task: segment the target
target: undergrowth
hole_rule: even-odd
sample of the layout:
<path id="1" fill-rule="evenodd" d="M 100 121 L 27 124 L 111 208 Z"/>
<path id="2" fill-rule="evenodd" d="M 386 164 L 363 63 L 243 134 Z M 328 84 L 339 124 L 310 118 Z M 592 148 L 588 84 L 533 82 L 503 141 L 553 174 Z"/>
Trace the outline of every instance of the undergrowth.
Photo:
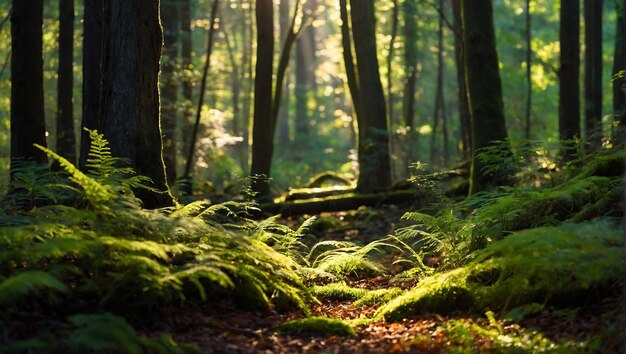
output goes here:
<path id="1" fill-rule="evenodd" d="M 0 344 L 1 352 L 34 351 L 52 343 L 65 352 L 109 352 L 121 348 L 130 348 L 128 352 L 181 352 L 187 349 L 178 346 L 166 337 L 156 340 L 138 337 L 128 323 L 149 323 L 150 314 L 162 306 L 179 306 L 188 300 L 211 301 L 231 299 L 242 308 L 265 309 L 276 307 L 297 308 L 308 314 L 308 305 L 313 299 L 302 282 L 298 270 L 299 266 L 293 259 L 276 251 L 261 240 L 250 236 L 257 232 L 259 226 L 243 217 L 251 206 L 237 203 L 208 206 L 201 203 L 161 210 L 144 210 L 132 191 L 138 188 L 150 188 L 148 179 L 134 174 L 131 168 L 119 167 L 124 161 L 112 157 L 103 136 L 92 130 L 90 134 L 93 141 L 86 174 L 49 149 L 41 148 L 62 166 L 69 181 L 57 184 L 46 191 L 45 198 L 53 200 L 55 190 L 74 193 L 73 201 L 65 205 L 53 204 L 32 209 L 26 212 L 5 208 L 0 219 L 6 221 L 0 231 L 0 333 L 7 341 Z M 24 313 L 40 314 L 47 313 L 48 320 L 38 317 L 31 320 L 36 324 L 23 333 L 14 330 L 22 320 Z M 264 234 L 272 234 L 275 221 L 269 219 L 263 227 Z M 37 197 L 33 193 L 21 194 L 29 201 Z"/>

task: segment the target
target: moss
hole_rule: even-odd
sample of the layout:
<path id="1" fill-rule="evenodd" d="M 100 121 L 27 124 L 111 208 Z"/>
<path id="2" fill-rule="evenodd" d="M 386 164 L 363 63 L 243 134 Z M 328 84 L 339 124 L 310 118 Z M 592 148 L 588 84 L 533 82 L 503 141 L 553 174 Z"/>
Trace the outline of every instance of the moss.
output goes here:
<path id="1" fill-rule="evenodd" d="M 488 307 L 494 310 L 506 309 L 535 302 L 552 304 L 558 306 L 594 301 L 608 291 L 616 291 L 615 287 L 624 273 L 623 254 L 623 225 L 608 219 L 599 219 L 592 222 L 564 224 L 558 227 L 542 227 L 518 232 L 475 253 L 475 259 L 466 266 L 426 278 L 414 288 L 386 304 L 377 311 L 376 317 L 394 320 L 425 311 L 447 313 L 457 310 L 482 310 Z"/>
<path id="2" fill-rule="evenodd" d="M 352 336 L 356 335 L 354 329 L 346 322 L 342 320 L 323 317 L 311 317 L 287 322 L 277 327 L 277 331 L 284 332 L 292 332 L 312 334 L 325 335 Z"/>
<path id="3" fill-rule="evenodd" d="M 337 300 L 357 300 L 362 298 L 368 294 L 369 290 L 360 288 L 356 288 L 350 287 L 343 282 L 339 282 L 320 286 L 314 286 L 311 288 L 311 292 L 314 296 Z"/>
<path id="4" fill-rule="evenodd" d="M 377 290 L 369 291 L 366 294 L 353 303 L 357 307 L 368 306 L 382 303 L 386 303 L 399 296 L 403 293 L 402 289 L 394 287 L 390 288 L 378 289 Z"/>
<path id="5" fill-rule="evenodd" d="M 587 178 L 593 176 L 618 177 L 623 175 L 624 167 L 624 151 L 621 150 L 615 153 L 604 155 L 596 155 L 583 166 L 579 174 L 574 178 L 579 179 Z"/>

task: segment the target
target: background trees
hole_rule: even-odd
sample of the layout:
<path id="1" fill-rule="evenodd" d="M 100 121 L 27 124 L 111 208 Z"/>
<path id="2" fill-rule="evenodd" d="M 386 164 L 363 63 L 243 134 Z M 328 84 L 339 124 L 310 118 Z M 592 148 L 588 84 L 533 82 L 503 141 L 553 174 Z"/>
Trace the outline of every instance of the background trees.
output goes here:
<path id="1" fill-rule="evenodd" d="M 163 126 L 170 171 L 182 171 L 187 161 L 193 116 L 199 111 L 200 117 L 198 145 L 191 166 L 197 181 L 210 180 L 215 188 L 228 188 L 250 173 L 250 138 L 254 108 L 254 67 L 258 62 L 253 48 L 256 44 L 256 2 L 248 0 L 226 0 L 216 25 L 215 46 L 207 79 L 206 98 L 198 110 L 198 88 L 205 59 L 206 38 L 213 0 L 164 1 L 163 22 L 166 36 L 179 36 L 180 44 L 171 67 L 164 59 L 161 84 Z M 422 3 L 411 0 L 374 1 L 376 20 L 375 51 L 386 110 L 388 138 L 393 144 L 388 163 L 395 179 L 408 175 L 407 165 L 417 161 L 429 161 L 427 169 L 454 167 L 469 154 L 470 141 L 464 87 L 463 45 L 455 15 L 461 0 Z M 359 68 L 352 36 L 351 9 L 346 5 L 347 24 L 342 28 L 341 1 L 305 1 L 296 15 L 296 28 L 303 26 L 285 71 L 279 122 L 281 137 L 271 139 L 278 146 L 265 164 L 273 172 L 271 185 L 275 192 L 302 185 L 317 173 L 332 170 L 344 177 L 356 179 L 359 174 L 359 144 L 354 140 L 358 131 L 360 92 L 350 96 L 350 87 L 359 84 Z M 559 82 L 567 88 L 568 69 L 578 65 L 560 64 L 561 53 L 566 57 L 567 39 L 559 52 L 560 2 L 541 0 L 493 2 L 495 32 L 502 83 L 504 118 L 515 149 L 517 140 L 527 136 L 527 128 L 531 128 L 532 138 L 553 140 L 563 136 L 581 136 L 581 122 L 570 124 L 574 132 L 559 133 Z M 100 105 L 101 0 L 75 1 L 73 75 L 71 97 L 65 88 L 59 98 L 73 97 L 73 110 L 82 113 L 73 117 L 75 135 L 82 135 L 81 125 L 96 129 Z M 43 109 L 50 146 L 57 146 L 65 128 L 56 124 L 57 112 L 68 112 L 57 103 L 59 59 L 60 6 L 55 3 L 43 8 Z M 616 12 L 615 1 L 603 2 L 602 66 L 615 65 L 614 70 L 604 70 L 600 78 L 605 83 L 621 70 L 620 47 L 619 14 L 624 13 L 620 2 Z M 0 92 L 1 97 L 10 97 L 10 22 L 0 29 Z M 601 95 L 602 111 L 620 121 L 621 81 L 615 80 L 614 92 L 604 89 Z M 445 138 L 441 126 L 435 127 L 434 115 L 437 92 L 443 92 L 448 128 L 449 162 L 444 161 Z M 9 136 L 0 134 L 0 166 L 8 170 Z M 0 100 L 0 121 L 7 125 L 10 120 L 10 100 Z M 284 39 L 272 49 L 272 71 L 276 73 Z M 600 136 L 605 144 L 611 139 L 609 120 L 603 119 Z M 526 21 L 528 12 L 532 12 L 533 32 L 529 46 Z M 286 34 L 294 13 L 293 5 L 282 20 Z M 0 21 L 6 18 L 11 4 L 0 5 Z M 354 78 L 344 63 L 344 55 L 352 57 Z M 437 89 L 437 74 L 441 65 L 443 81 L 442 90 Z M 579 115 L 573 113 L 563 113 L 561 124 Z M 439 19 L 444 33 L 440 49 L 438 35 Z M 80 146 L 83 165 L 86 143 L 83 135 Z M 342 51 L 345 37 L 352 51 Z M 577 91 L 566 89 L 561 99 L 568 100 L 567 94 Z M 533 95 L 532 106 L 525 103 L 529 93 Z M 561 104 L 567 111 L 577 106 L 573 104 Z M 382 100 L 369 96 L 368 104 Z M 279 14 L 279 6 L 273 6 L 273 15 Z M 579 74 L 575 83 L 581 84 L 584 77 Z M 278 40 L 278 31 L 272 30 L 272 37 Z M 528 111 L 534 119 L 527 124 Z M 257 152 L 266 153 L 267 144 Z M 341 35 L 346 27 L 350 36 Z M 174 49 L 166 42 L 165 50 Z M 437 52 L 443 53 L 440 63 Z"/>

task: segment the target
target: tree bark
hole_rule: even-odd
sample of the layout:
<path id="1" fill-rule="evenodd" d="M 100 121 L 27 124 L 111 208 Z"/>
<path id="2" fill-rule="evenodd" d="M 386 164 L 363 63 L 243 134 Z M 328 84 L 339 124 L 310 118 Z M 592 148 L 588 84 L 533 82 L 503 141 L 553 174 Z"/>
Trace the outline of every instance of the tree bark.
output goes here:
<path id="1" fill-rule="evenodd" d="M 12 171 L 19 163 L 30 162 L 41 164 L 48 164 L 47 155 L 32 145 L 37 144 L 46 146 L 46 132 L 44 110 L 42 49 L 43 0 L 26 1 L 22 0 L 13 0 L 11 20 L 11 46 L 12 50 L 11 63 L 11 110 L 10 117 L 11 145 L 10 150 Z"/>
<path id="2" fill-rule="evenodd" d="M 278 120 L 278 143 L 285 148 L 289 146 L 291 140 L 290 135 L 289 95 L 290 91 L 289 86 L 289 79 L 288 77 L 283 87 L 284 97 L 280 109 Z M 287 34 L 290 29 L 290 7 L 289 5 L 291 1 L 287 0 L 281 0 L 279 6 L 280 42 L 283 46 L 286 41 Z M 295 117 L 299 117 L 297 113 Z M 296 43 L 296 49 L 298 46 Z"/>
<path id="3" fill-rule="evenodd" d="M 574 157 L 575 151 L 575 145 L 572 141 L 580 137 L 580 99 L 579 95 L 580 89 L 579 79 L 580 73 L 580 28 L 579 19 L 580 13 L 579 4 L 579 0 L 562 0 L 560 10 L 560 48 L 561 54 L 560 58 L 559 81 L 559 137 L 562 142 L 562 155 L 565 161 L 570 160 Z"/>
<path id="4" fill-rule="evenodd" d="M 467 85 L 471 116 L 471 126 L 473 141 L 472 161 L 470 173 L 470 196 L 493 185 L 501 183 L 505 176 L 501 175 L 487 175 L 483 170 L 484 165 L 478 157 L 481 148 L 487 147 L 497 141 L 505 141 L 507 137 L 503 107 L 501 81 L 499 73 L 499 65 L 493 19 L 492 0 L 463 0 L 462 7 L 463 28 L 465 48 L 465 64 Z M 510 154 L 509 147 L 504 145 L 502 154 Z"/>
<path id="5" fill-rule="evenodd" d="M 443 144 L 443 150 L 441 154 L 443 165 L 447 167 L 448 161 L 449 148 L 447 122 L 445 111 L 444 86 L 444 66 L 443 53 L 444 49 L 443 44 L 443 11 L 439 17 L 439 22 L 437 35 L 438 39 L 438 47 L 437 60 L 438 62 L 435 107 L 433 118 L 433 129 L 431 137 L 431 163 L 433 166 L 438 164 L 437 156 L 436 139 L 438 123 L 441 122 L 442 126 Z M 442 12 L 443 10 L 443 0 L 439 0 L 439 6 Z"/>
<path id="6" fill-rule="evenodd" d="M 584 0 L 584 7 L 585 35 L 585 78 L 584 82 L 585 92 L 585 137 L 592 148 L 596 149 L 601 146 L 602 130 L 602 18 L 603 0 Z"/>
<path id="7" fill-rule="evenodd" d="M 273 152 L 273 146 L 274 130 L 272 112 L 273 88 L 272 90 L 273 77 L 274 32 L 273 5 L 272 0 L 256 0 L 257 56 L 255 71 L 254 90 L 254 111 L 252 141 L 252 153 L 251 176 L 253 176 L 251 187 L 258 200 L 266 200 L 270 198 L 269 176 L 271 171 L 271 164 Z"/>
<path id="8" fill-rule="evenodd" d="M 393 95 L 392 74 L 394 54 L 394 48 L 395 42 L 397 35 L 398 30 L 399 14 L 399 9 L 398 0 L 392 0 L 392 24 L 391 35 L 388 52 L 387 59 L 387 111 L 389 119 L 390 124 L 393 125 L 394 121 L 394 117 L 393 102 L 394 102 Z"/>
<path id="9" fill-rule="evenodd" d="M 101 116 L 99 127 L 110 143 L 111 151 L 114 156 L 126 158 L 137 173 L 148 177 L 152 180 L 154 188 L 163 192 L 155 192 L 147 190 L 136 190 L 137 195 L 148 209 L 173 205 L 173 200 L 168 190 L 162 153 L 159 107 L 159 90 L 158 86 L 159 64 L 163 39 L 159 16 L 159 2 L 148 0 L 105 0 L 103 10 L 103 30 Z"/>
<path id="10" fill-rule="evenodd" d="M 76 139 L 74 129 L 73 104 L 73 56 L 74 22 L 74 0 L 60 0 L 59 11 L 60 16 L 59 25 L 59 59 L 57 89 L 57 140 L 56 149 L 58 154 L 64 157 L 72 163 L 76 163 Z"/>
<path id="11" fill-rule="evenodd" d="M 178 111 L 178 82 L 179 78 L 177 74 L 178 63 L 178 34 L 180 29 L 178 7 L 178 0 L 161 0 L 161 10 L 163 23 L 164 39 L 164 54 L 161 66 L 161 100 L 162 108 L 161 115 L 162 119 L 163 141 L 163 154 L 167 178 L 169 184 L 173 184 L 177 177 L 177 152 L 175 135 L 178 121 L 177 113 Z"/>
<path id="12" fill-rule="evenodd" d="M 362 1 L 351 0 L 352 27 L 360 88 L 360 97 L 362 117 L 359 129 L 360 152 L 365 156 L 359 159 L 361 163 L 357 187 L 358 192 L 369 192 L 387 189 L 391 186 L 391 177 L 389 147 L 389 136 L 386 115 L 386 106 L 380 76 L 376 49 L 374 0 Z"/>

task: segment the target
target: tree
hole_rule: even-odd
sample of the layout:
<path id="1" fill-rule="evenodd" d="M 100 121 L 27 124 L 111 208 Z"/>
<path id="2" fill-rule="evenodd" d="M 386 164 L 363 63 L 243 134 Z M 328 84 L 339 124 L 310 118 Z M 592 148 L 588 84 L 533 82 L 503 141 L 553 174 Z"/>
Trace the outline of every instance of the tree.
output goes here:
<path id="1" fill-rule="evenodd" d="M 193 128 L 193 111 L 192 107 L 193 91 L 193 72 L 192 55 L 193 49 L 191 23 L 191 0 L 179 0 L 180 26 L 181 61 L 183 69 L 182 90 L 183 106 L 182 143 L 183 150 L 188 152 Z"/>
<path id="2" fill-rule="evenodd" d="M 431 144 L 430 149 L 431 157 L 430 161 L 434 166 L 436 163 L 436 135 L 439 121 L 440 123 L 441 120 L 443 133 L 443 161 L 444 165 L 447 165 L 449 156 L 447 120 L 445 111 L 444 84 L 444 64 L 443 29 L 444 23 L 443 0 L 439 0 L 439 10 L 440 12 L 437 35 L 438 40 L 437 53 L 437 79 L 435 103 L 435 107 L 433 117 L 433 129 L 431 137 Z"/>
<path id="3" fill-rule="evenodd" d="M 376 51 L 375 22 L 374 1 L 357 1 L 351 0 L 351 6 L 352 29 L 358 72 L 361 110 L 362 116 L 359 127 L 359 142 L 363 156 L 359 157 L 360 169 L 357 187 L 358 192 L 368 192 L 386 189 L 391 186 L 391 176 L 389 146 L 389 138 L 386 115 L 386 106 L 379 71 L 379 66 Z"/>
<path id="4" fill-rule="evenodd" d="M 148 0 L 103 0 L 103 25 L 101 111 L 99 129 L 109 141 L 112 155 L 127 159 L 136 172 L 150 178 L 156 191 L 138 189 L 137 194 L 147 208 L 154 208 L 172 205 L 173 201 L 168 189 L 162 153 L 162 145 L 160 123 L 158 78 L 163 36 L 159 18 L 159 2 Z"/>
<path id="5" fill-rule="evenodd" d="M 620 136 L 620 130 L 623 134 L 626 121 L 626 115 L 624 93 L 625 92 L 621 90 L 626 81 L 623 76 L 620 79 L 620 72 L 623 72 L 626 66 L 625 65 L 626 28 L 625 24 L 624 13 L 622 6 L 618 1 L 615 1 L 615 6 L 617 17 L 615 44 L 614 52 L 615 52 L 612 72 L 614 79 L 612 83 L 613 95 L 613 102 L 614 122 L 618 128 L 614 130 L 613 135 L 614 139 L 623 141 L 624 139 L 623 135 Z"/>
<path id="6" fill-rule="evenodd" d="M 178 0 L 161 0 L 161 11 L 163 23 L 164 39 L 164 57 L 162 61 L 161 77 L 162 79 L 161 88 L 163 143 L 163 153 L 168 183 L 173 183 L 176 179 L 177 175 L 176 166 L 177 166 L 175 134 L 178 120 L 177 114 L 178 110 L 178 82 L 179 78 L 176 73 L 178 66 L 178 51 L 179 47 L 178 43 L 179 23 Z"/>
<path id="7" fill-rule="evenodd" d="M 73 104 L 73 50 L 74 28 L 74 0 L 60 0 L 59 11 L 60 16 L 59 31 L 59 57 L 57 91 L 57 140 L 56 149 L 58 154 L 64 157 L 73 163 L 76 163 L 76 139 L 74 129 Z"/>
<path id="8" fill-rule="evenodd" d="M 417 25 L 418 21 L 417 16 L 417 7 L 416 0 L 405 0 L 402 4 L 402 12 L 404 20 L 403 35 L 404 33 L 404 64 L 407 77 L 404 89 L 403 108 L 403 115 L 404 123 L 408 131 L 408 139 L 404 164 L 408 170 L 410 164 L 413 160 L 413 146 L 417 143 L 418 135 L 415 129 L 414 118 L 415 120 L 415 99 L 417 76 L 417 34 L 418 30 Z"/>
<path id="9" fill-rule="evenodd" d="M 526 39 L 526 71 L 527 93 L 526 111 L 525 118 L 525 138 L 530 140 L 531 124 L 532 96 L 532 60 L 532 32 L 531 23 L 530 4 L 530 0 L 526 0 L 525 12 L 526 12 L 525 18 L 526 20 L 526 31 L 525 35 Z"/>
<path id="10" fill-rule="evenodd" d="M 585 48 L 584 52 L 585 60 L 585 75 L 584 80 L 585 102 L 585 136 L 589 143 L 595 148 L 599 148 L 601 144 L 602 130 L 602 32 L 602 20 L 603 0 L 584 0 L 584 7 L 585 35 Z"/>
<path id="11" fill-rule="evenodd" d="M 560 58 L 559 81 L 559 139 L 563 141 L 562 154 L 564 159 L 568 160 L 572 158 L 574 153 L 572 141 L 580 137 L 580 100 L 579 96 L 580 88 L 579 80 L 580 70 L 580 31 L 579 19 L 580 13 L 579 4 L 579 0 L 562 0 L 560 10 Z"/>
<path id="12" fill-rule="evenodd" d="M 273 30 L 274 26 L 273 11 L 273 0 L 256 0 L 257 52 L 254 86 L 254 108 L 251 175 L 259 177 L 252 180 L 252 190 L 257 193 L 259 199 L 265 199 L 269 197 L 270 193 L 268 178 L 270 173 L 273 150 L 274 127 L 272 123 L 272 98 L 274 38 Z"/>
<path id="13" fill-rule="evenodd" d="M 504 142 L 507 138 L 503 108 L 501 81 L 499 73 L 499 64 L 493 20 L 492 0 L 463 0 L 462 5 L 466 79 L 471 115 L 471 127 L 473 148 L 470 175 L 470 182 L 469 195 L 474 194 L 502 181 L 505 176 L 488 174 L 483 170 L 485 166 L 478 156 L 480 149 L 487 147 L 498 141 Z M 508 145 L 502 145 L 502 154 L 511 154 Z"/>
<path id="14" fill-rule="evenodd" d="M 85 128 L 92 130 L 97 129 L 99 122 L 101 85 L 102 75 L 101 68 L 102 40 L 102 0 L 85 0 L 84 5 L 84 23 L 83 46 L 83 81 L 82 104 L 81 142 L 79 164 L 80 170 L 85 170 L 85 166 L 90 144 L 89 135 L 85 130 Z"/>
<path id="15" fill-rule="evenodd" d="M 289 95 L 290 91 L 289 86 L 289 78 L 287 78 L 287 82 L 285 82 L 283 90 L 284 90 L 284 99 L 280 111 L 278 121 L 278 139 L 277 141 L 281 146 L 286 147 L 290 144 L 291 140 L 290 134 L 289 109 Z M 279 7 L 280 43 L 285 43 L 290 27 L 290 0 L 280 0 Z M 296 44 L 296 53 L 298 53 L 299 44 Z M 298 63 L 296 58 L 296 67 L 298 67 L 297 63 Z M 297 113 L 295 117 L 300 117 Z"/>
<path id="16" fill-rule="evenodd" d="M 33 146 L 35 144 L 46 146 L 46 132 L 44 112 L 43 74 L 42 51 L 43 0 L 26 1 L 22 0 L 14 0 L 11 18 L 11 46 L 12 50 L 11 63 L 11 110 L 10 117 L 11 145 L 10 149 L 11 159 L 11 175 L 13 179 L 13 169 L 19 164 L 25 162 L 32 162 L 40 164 L 48 164 L 47 156 L 44 152 Z"/>
<path id="17" fill-rule="evenodd" d="M 457 83 L 458 89 L 457 93 L 458 99 L 458 109 L 460 132 L 461 150 L 462 156 L 464 160 L 470 160 L 472 148 L 471 139 L 471 114 L 469 108 L 465 77 L 464 52 L 462 17 L 462 7 L 461 0 L 452 0 L 452 5 L 454 22 L 453 26 L 455 34 L 454 40 L 456 69 L 457 73 Z"/>

